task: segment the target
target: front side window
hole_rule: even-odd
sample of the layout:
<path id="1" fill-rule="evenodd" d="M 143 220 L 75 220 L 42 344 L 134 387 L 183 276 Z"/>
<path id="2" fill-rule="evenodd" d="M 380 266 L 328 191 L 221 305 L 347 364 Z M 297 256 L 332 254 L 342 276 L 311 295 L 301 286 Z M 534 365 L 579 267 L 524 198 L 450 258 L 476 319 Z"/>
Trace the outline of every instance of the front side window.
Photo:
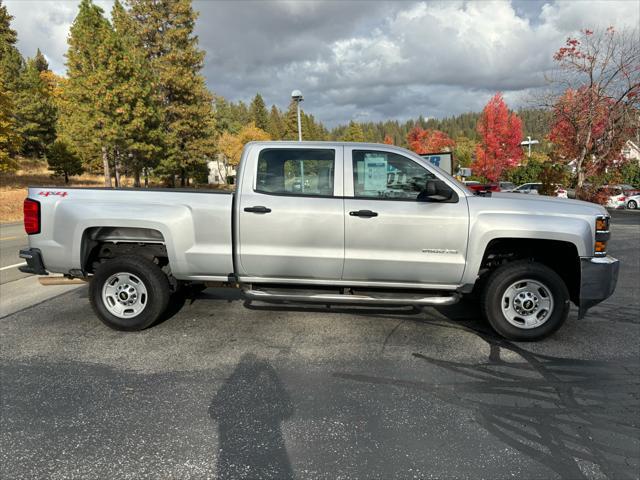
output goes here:
<path id="1" fill-rule="evenodd" d="M 332 196 L 334 189 L 335 155 L 335 150 L 321 149 L 265 149 L 260 152 L 258 159 L 256 182 L 256 191 L 271 194 L 324 196 Z"/>
<path id="2" fill-rule="evenodd" d="M 439 190 L 446 190 L 445 195 L 453 195 L 453 191 L 436 177 L 432 172 L 410 159 L 399 154 L 381 151 L 361 150 L 354 150 L 352 158 L 353 168 L 354 196 L 358 198 L 396 199 L 403 200 L 422 200 L 421 195 L 424 196 L 425 187 L 428 181 L 437 181 Z"/>

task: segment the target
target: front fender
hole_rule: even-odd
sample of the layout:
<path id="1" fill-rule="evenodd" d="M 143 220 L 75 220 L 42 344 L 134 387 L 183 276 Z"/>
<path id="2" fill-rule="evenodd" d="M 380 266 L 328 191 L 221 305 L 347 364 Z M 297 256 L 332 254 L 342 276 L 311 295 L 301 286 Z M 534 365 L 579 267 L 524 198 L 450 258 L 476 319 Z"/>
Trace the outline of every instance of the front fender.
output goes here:
<path id="1" fill-rule="evenodd" d="M 573 216 L 551 216 L 547 214 L 517 213 L 479 213 L 470 224 L 468 258 L 463 277 L 462 284 L 473 284 L 478 276 L 485 251 L 492 240 L 501 239 L 556 240 L 570 243 L 575 246 L 579 256 L 593 255 L 593 227 L 587 219 Z"/>

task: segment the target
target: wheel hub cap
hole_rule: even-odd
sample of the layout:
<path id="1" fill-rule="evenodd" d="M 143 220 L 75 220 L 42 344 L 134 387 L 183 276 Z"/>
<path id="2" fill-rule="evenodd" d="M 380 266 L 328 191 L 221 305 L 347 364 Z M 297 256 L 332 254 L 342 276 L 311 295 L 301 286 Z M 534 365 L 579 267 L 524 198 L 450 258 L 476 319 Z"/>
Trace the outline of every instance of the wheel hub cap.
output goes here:
<path id="1" fill-rule="evenodd" d="M 502 312 L 508 322 L 516 327 L 524 329 L 529 329 L 539 327 L 547 321 L 553 311 L 554 302 L 550 289 L 541 281 L 529 279 L 525 279 L 512 283 L 505 291 L 502 298 Z"/>
<path id="2" fill-rule="evenodd" d="M 140 314 L 146 306 L 148 298 L 146 287 L 139 277 L 130 273 L 120 272 L 109 277 L 103 286 L 102 293 L 102 299 L 105 306 L 110 313 L 119 318 L 131 318 Z"/>

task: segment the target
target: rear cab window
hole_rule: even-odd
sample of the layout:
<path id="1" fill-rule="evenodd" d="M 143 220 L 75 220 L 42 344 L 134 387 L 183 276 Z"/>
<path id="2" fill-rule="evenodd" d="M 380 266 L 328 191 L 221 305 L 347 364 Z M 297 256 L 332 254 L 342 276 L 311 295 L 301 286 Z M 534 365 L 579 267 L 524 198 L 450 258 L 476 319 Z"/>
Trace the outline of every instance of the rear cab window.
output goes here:
<path id="1" fill-rule="evenodd" d="M 305 196 L 323 196 L 330 197 L 334 195 L 336 149 L 286 148 L 268 148 L 261 151 L 258 155 L 255 191 L 260 193 L 278 195 Z"/>

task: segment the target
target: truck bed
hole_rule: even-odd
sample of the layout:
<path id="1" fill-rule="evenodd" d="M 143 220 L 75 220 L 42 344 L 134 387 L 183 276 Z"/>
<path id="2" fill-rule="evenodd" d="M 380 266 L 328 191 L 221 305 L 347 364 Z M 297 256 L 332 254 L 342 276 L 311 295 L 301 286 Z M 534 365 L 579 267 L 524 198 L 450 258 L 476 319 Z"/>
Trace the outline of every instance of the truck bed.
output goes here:
<path id="1" fill-rule="evenodd" d="M 29 187 L 28 197 L 41 203 L 41 233 L 30 236 L 30 246 L 41 250 L 47 270 L 55 272 L 67 272 L 70 266 L 74 269 L 82 269 L 83 250 L 89 240 L 105 235 L 117 242 L 120 234 L 121 240 L 165 243 L 173 275 L 178 279 L 191 280 L 226 280 L 233 271 L 232 250 L 232 209 L 234 192 L 211 190 L 175 189 L 87 188 Z"/>

